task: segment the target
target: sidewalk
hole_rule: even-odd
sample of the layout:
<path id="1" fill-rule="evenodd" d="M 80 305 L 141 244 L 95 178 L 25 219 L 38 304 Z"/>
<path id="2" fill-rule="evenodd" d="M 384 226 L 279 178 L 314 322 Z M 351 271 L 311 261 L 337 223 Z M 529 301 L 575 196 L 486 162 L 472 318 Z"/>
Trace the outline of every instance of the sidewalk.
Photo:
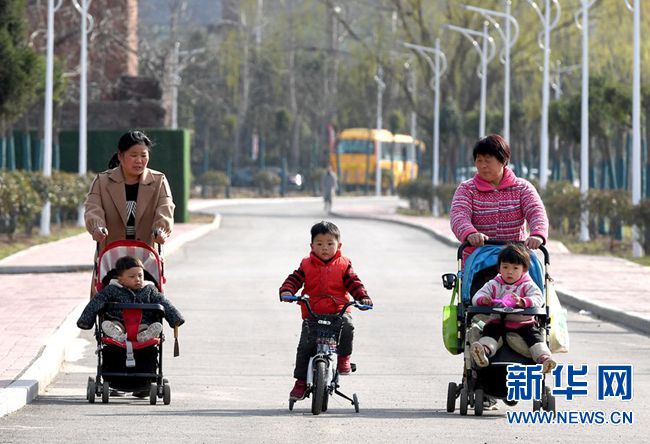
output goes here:
<path id="1" fill-rule="evenodd" d="M 73 344 L 79 332 L 75 321 L 88 300 L 95 244 L 87 233 L 53 242 L 35 246 L 0 260 L 0 362 L 0 417 L 19 409 L 38 395 L 39 390 L 43 390 L 56 375 L 65 356 L 66 348 Z M 168 256 L 186 243 L 218 227 L 221 218 L 216 218 L 212 224 L 176 224 L 172 235 L 165 246 L 164 255 Z"/>
<path id="2" fill-rule="evenodd" d="M 650 268 L 617 257 L 574 254 L 570 253 L 562 243 L 550 240 L 547 246 L 550 257 L 549 272 L 555 282 L 556 289 L 561 302 L 578 310 L 585 310 L 605 320 L 620 324 L 650 336 L 650 306 L 638 302 L 640 297 L 647 293 L 647 286 L 650 281 Z M 336 200 L 333 210 L 334 216 L 380 220 L 412 226 L 425 231 L 444 243 L 457 248 L 459 243 L 451 230 L 448 218 L 421 217 L 400 215 L 395 212 L 400 201 L 393 199 L 394 205 L 386 205 L 387 199 L 383 198 L 374 203 L 361 206 L 345 199 Z"/>

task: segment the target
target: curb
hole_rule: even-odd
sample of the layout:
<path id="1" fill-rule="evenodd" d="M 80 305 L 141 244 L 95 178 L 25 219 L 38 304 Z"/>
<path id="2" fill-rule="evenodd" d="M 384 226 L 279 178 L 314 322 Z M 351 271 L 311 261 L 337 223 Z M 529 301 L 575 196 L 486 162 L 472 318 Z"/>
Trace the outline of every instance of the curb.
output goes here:
<path id="1" fill-rule="evenodd" d="M 616 324 L 643 334 L 650 337 L 650 320 L 632 313 L 624 312 L 610 305 L 591 301 L 566 289 L 555 287 L 558 297 L 563 304 L 579 311 L 584 310 L 590 312 L 592 316 Z M 344 213 L 332 212 L 331 214 L 337 217 L 352 219 L 357 219 L 378 221 L 396 224 L 418 229 L 427 233 L 436 239 L 449 246 L 454 247 L 458 247 L 458 242 L 447 237 L 430 228 L 418 224 L 410 223 L 406 221 L 396 220 L 380 217 L 349 215 Z"/>
<path id="2" fill-rule="evenodd" d="M 0 260 L 0 275 L 5 274 L 36 274 L 59 273 L 67 273 L 93 271 L 93 264 L 44 265 L 3 266 Z M 222 217 L 218 214 L 196 211 L 195 213 L 214 216 L 213 222 L 191 231 L 171 240 L 164 252 L 167 254 L 171 254 L 178 249 L 184 244 L 200 237 L 206 234 L 210 231 L 219 228 Z M 40 244 L 17 253 L 15 255 L 21 255 L 28 250 L 32 251 L 47 244 Z"/>
<path id="3" fill-rule="evenodd" d="M 590 312 L 590 316 L 617 324 L 650 337 L 650 320 L 632 312 L 630 313 L 622 311 L 610 305 L 587 300 L 587 299 L 568 290 L 559 287 L 555 287 L 558 296 L 562 303 L 577 310 L 584 310 Z"/>
<path id="4" fill-rule="evenodd" d="M 367 220 L 378 221 L 395 224 L 417 229 L 422 231 L 448 246 L 458 248 L 459 244 L 455 239 L 450 239 L 450 238 L 422 225 L 411 223 L 404 221 L 380 217 L 349 215 L 337 212 L 331 212 L 330 214 L 336 217 L 351 219 Z"/>
<path id="5" fill-rule="evenodd" d="M 37 266 L 33 265 L 25 266 L 0 266 L 0 275 L 5 274 L 34 274 L 57 273 L 69 273 L 87 271 L 92 271 L 94 265 L 90 264 L 77 264 L 75 265 L 57 265 Z"/>
<path id="6" fill-rule="evenodd" d="M 68 350 L 72 347 L 73 340 L 79 335 L 80 331 L 76 326 L 76 322 L 86 304 L 85 300 L 78 305 L 48 339 L 40 354 L 20 376 L 4 389 L 0 389 L 0 418 L 21 408 L 36 398 L 52 381 L 57 375 Z"/>
<path id="7" fill-rule="evenodd" d="M 80 330 L 75 323 L 88 302 L 83 301 L 72 310 L 49 338 L 37 357 L 21 375 L 8 386 L 0 390 L 0 418 L 18 410 L 35 399 L 54 379 L 58 374 L 66 355 L 74 346 L 74 339 L 79 336 Z M 215 216 L 213 222 L 180 236 L 171 243 L 165 252 L 168 256 L 180 249 L 183 245 L 219 228 L 221 220 L 220 214 L 210 214 Z M 75 271 L 92 270 L 92 264 L 90 267 Z"/>

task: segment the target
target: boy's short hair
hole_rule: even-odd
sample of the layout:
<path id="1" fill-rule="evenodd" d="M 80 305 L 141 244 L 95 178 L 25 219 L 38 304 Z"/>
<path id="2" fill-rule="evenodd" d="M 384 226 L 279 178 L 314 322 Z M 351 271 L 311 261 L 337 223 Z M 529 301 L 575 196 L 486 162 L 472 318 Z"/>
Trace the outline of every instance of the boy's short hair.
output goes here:
<path id="1" fill-rule="evenodd" d="M 340 231 L 338 227 L 334 224 L 328 221 L 322 221 L 317 223 L 311 227 L 311 240 L 312 242 L 317 235 L 322 234 L 330 234 L 335 237 L 336 241 L 340 241 Z"/>
<path id="2" fill-rule="evenodd" d="M 526 271 L 530 268 L 530 263 L 531 261 L 530 256 L 523 244 L 507 244 L 501 251 L 498 257 L 497 267 L 501 267 L 500 266 L 502 262 L 513 264 L 522 265 Z"/>
<path id="3" fill-rule="evenodd" d="M 119 277 L 123 272 L 127 270 L 136 267 L 141 267 L 144 271 L 144 267 L 142 263 L 139 259 L 129 256 L 124 256 L 116 260 L 115 269 Z"/>

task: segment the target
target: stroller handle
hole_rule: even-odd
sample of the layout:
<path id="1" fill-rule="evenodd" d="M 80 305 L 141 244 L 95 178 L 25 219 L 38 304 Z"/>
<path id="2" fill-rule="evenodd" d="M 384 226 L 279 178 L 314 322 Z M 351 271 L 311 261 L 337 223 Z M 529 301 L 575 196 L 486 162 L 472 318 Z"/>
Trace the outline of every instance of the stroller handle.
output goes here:
<path id="1" fill-rule="evenodd" d="M 513 241 L 491 240 L 489 239 L 484 242 L 485 245 L 496 245 L 519 244 L 524 244 L 524 241 Z M 457 251 L 457 259 L 462 260 L 464 250 L 466 248 L 473 247 L 465 240 L 459 247 Z M 544 261 L 546 265 L 550 265 L 550 259 L 548 251 L 544 245 L 540 245 L 539 250 L 543 253 L 544 257 Z"/>

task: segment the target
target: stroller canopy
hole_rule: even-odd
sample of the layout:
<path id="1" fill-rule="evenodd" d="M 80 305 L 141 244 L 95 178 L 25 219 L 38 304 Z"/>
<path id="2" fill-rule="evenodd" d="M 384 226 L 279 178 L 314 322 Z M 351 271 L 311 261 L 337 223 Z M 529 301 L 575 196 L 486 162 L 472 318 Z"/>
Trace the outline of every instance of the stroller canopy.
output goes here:
<path id="1" fill-rule="evenodd" d="M 504 245 L 485 245 L 476 249 L 467 259 L 461 275 L 462 282 L 461 295 L 464 304 L 471 304 L 473 281 L 477 273 L 491 267 L 496 268 L 499 253 L 504 247 Z M 529 271 L 530 276 L 540 289 L 544 290 L 544 286 L 543 267 L 542 263 L 536 254 L 531 253 L 531 265 Z M 493 278 L 496 273 L 488 278 Z"/>
<path id="2" fill-rule="evenodd" d="M 159 290 L 162 291 L 162 285 L 165 280 L 163 275 L 162 260 L 156 251 L 152 247 L 145 243 L 139 241 L 129 240 L 121 240 L 109 244 L 101 253 L 98 259 L 97 282 L 96 284 L 99 291 L 106 283 L 103 282 L 109 277 L 114 277 L 112 274 L 116 263 L 118 259 L 124 256 L 130 256 L 138 259 L 143 263 L 145 274 L 145 279 L 149 280 L 153 280 Z"/>

